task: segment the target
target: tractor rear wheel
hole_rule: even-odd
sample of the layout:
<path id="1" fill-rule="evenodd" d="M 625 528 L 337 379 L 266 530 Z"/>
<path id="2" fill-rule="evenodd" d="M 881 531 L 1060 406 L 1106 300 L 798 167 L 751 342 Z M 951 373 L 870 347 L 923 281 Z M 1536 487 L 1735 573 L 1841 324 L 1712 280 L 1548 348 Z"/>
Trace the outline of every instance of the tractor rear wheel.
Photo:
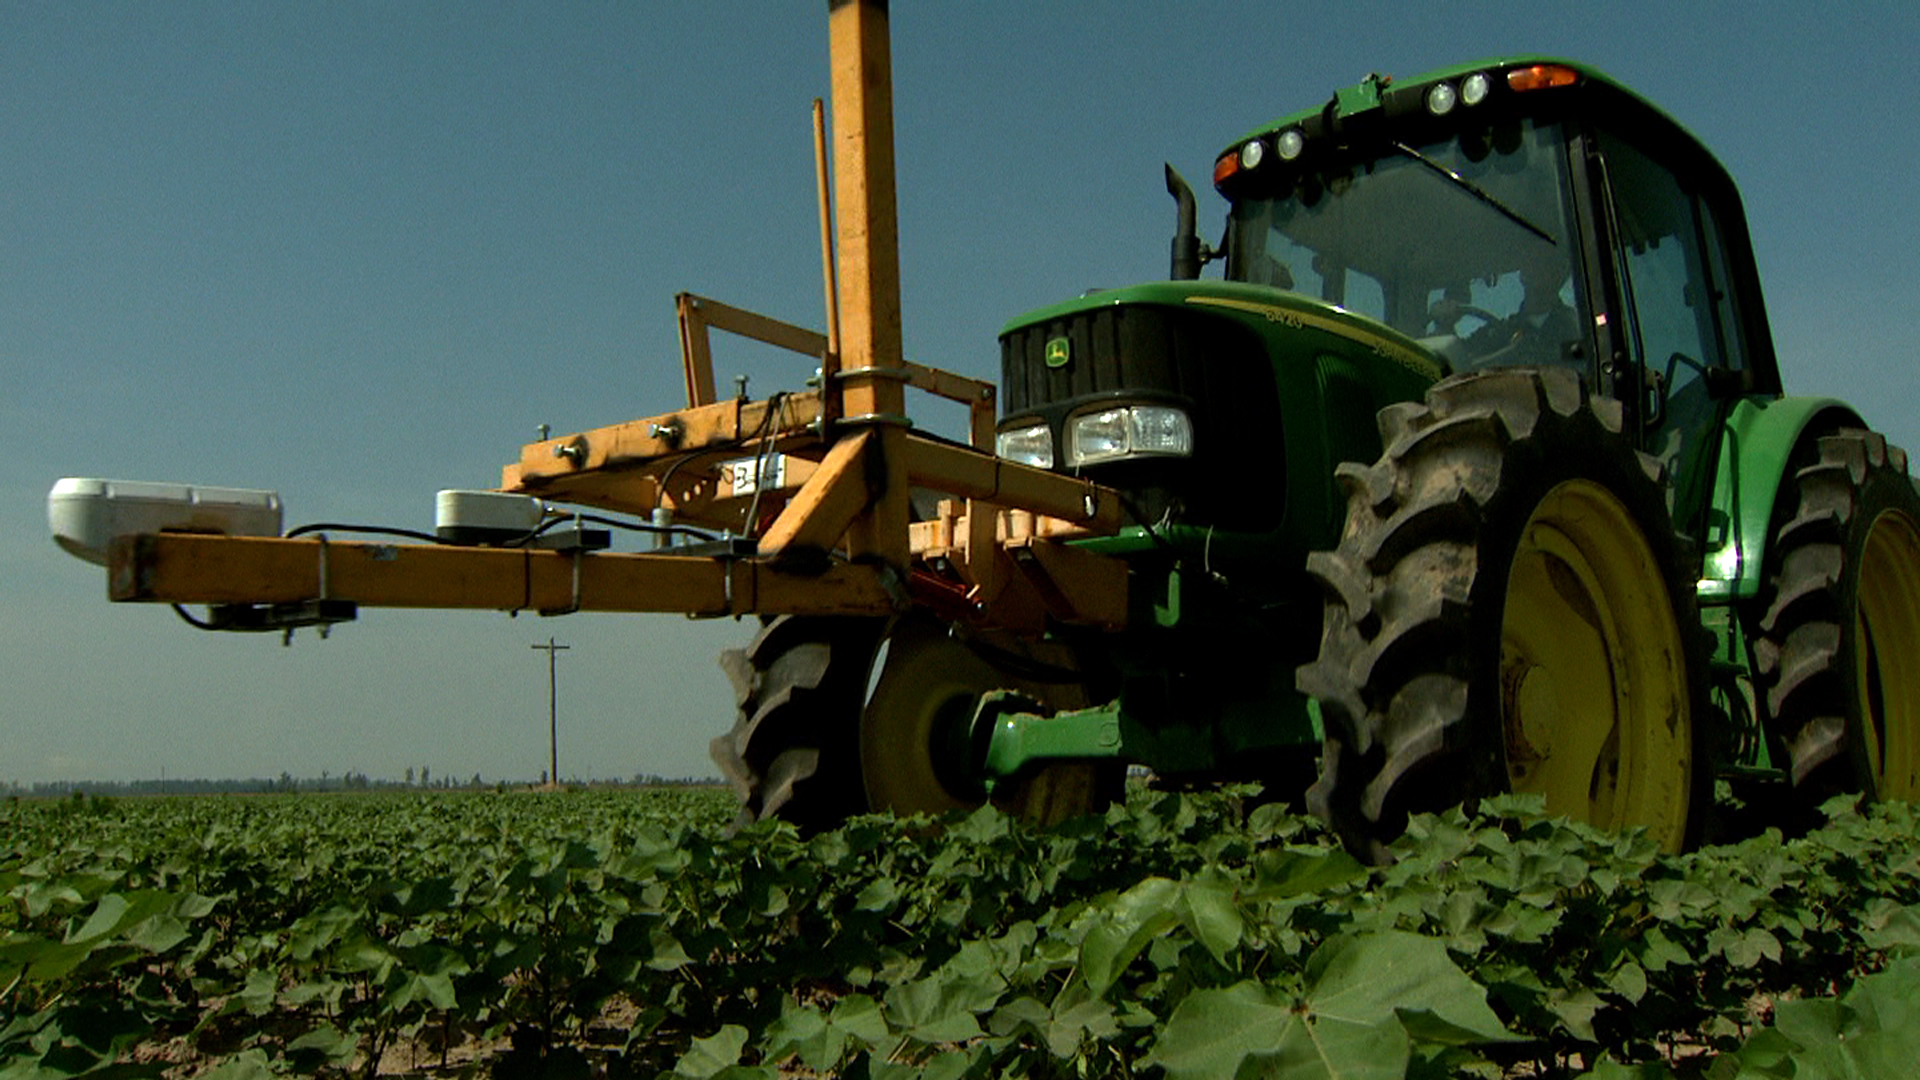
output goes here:
<path id="1" fill-rule="evenodd" d="M 1796 811 L 1803 815 L 1834 794 L 1860 792 L 1874 799 L 1920 800 L 1920 679 L 1911 670 L 1920 653 L 1920 499 L 1907 472 L 1906 454 L 1870 431 L 1845 430 L 1820 438 L 1784 485 L 1776 510 L 1777 528 L 1769 546 L 1763 611 L 1753 649 L 1775 735 L 1788 753 Z"/>
<path id="2" fill-rule="evenodd" d="M 741 822 L 780 817 L 808 829 L 831 828 L 853 814 L 881 810 L 906 815 L 969 809 L 985 801 L 967 767 L 969 724 L 982 693 L 1012 688 L 1059 708 L 1083 705 L 1077 683 L 1038 682 L 998 667 L 929 617 L 909 616 L 895 620 L 816 616 L 782 616 L 769 622 L 748 648 L 725 653 L 721 660 L 736 688 L 740 711 L 733 731 L 712 741 L 711 754 L 742 800 Z M 994 801 L 1009 811 L 1043 824 L 1100 809 L 1117 793 L 1116 771 L 1111 765 L 1073 762 L 1050 766 L 997 788 Z"/>
<path id="3" fill-rule="evenodd" d="M 1705 641 L 1657 459 L 1636 452 L 1623 433 L 1619 403 L 1592 396 L 1569 369 L 1508 369 L 1456 376 L 1431 387 L 1424 402 L 1393 405 L 1379 415 L 1384 454 L 1375 465 L 1343 464 L 1337 474 L 1348 497 L 1347 519 L 1337 549 L 1310 556 L 1308 567 L 1327 593 L 1320 657 L 1298 671 L 1298 688 L 1319 700 L 1326 732 L 1321 771 L 1307 801 L 1361 857 L 1384 862 L 1408 815 L 1506 791 L 1543 795 L 1548 812 L 1609 828 L 1644 828 L 1664 849 L 1677 850 L 1695 840 L 1712 794 L 1703 727 L 1707 718 Z"/>

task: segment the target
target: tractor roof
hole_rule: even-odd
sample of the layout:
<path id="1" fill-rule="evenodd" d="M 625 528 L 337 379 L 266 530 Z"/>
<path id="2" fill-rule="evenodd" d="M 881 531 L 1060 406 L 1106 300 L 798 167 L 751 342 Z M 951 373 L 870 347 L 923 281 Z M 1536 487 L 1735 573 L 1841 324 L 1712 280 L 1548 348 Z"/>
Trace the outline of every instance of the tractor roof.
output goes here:
<path id="1" fill-rule="evenodd" d="M 1517 96 L 1537 91 L 1580 91 L 1588 108 L 1628 113 L 1636 123 L 1652 123 L 1700 147 L 1700 141 L 1654 104 L 1592 65 L 1549 56 L 1521 55 L 1488 59 L 1435 70 L 1408 80 L 1373 73 L 1354 86 L 1338 91 L 1324 104 L 1294 112 L 1253 130 L 1234 142 L 1221 157 L 1233 154 L 1248 142 L 1296 129 L 1312 139 L 1366 123 L 1375 115 L 1386 121 L 1413 112 L 1436 118 L 1456 108 L 1464 111 L 1505 101 L 1510 108 L 1525 100 Z"/>

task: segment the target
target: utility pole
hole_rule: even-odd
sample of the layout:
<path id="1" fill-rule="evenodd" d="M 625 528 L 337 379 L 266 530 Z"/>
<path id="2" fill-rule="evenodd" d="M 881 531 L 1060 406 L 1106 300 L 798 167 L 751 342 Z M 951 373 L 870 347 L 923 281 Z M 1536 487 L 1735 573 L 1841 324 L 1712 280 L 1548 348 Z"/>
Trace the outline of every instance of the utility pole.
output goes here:
<path id="1" fill-rule="evenodd" d="M 550 739 L 550 767 L 548 775 L 550 785 L 558 787 L 557 752 L 557 682 L 556 661 L 558 651 L 568 650 L 570 646 L 556 644 L 555 638 L 550 636 L 548 643 L 530 645 L 531 649 L 547 651 L 549 659 L 549 717 Z"/>

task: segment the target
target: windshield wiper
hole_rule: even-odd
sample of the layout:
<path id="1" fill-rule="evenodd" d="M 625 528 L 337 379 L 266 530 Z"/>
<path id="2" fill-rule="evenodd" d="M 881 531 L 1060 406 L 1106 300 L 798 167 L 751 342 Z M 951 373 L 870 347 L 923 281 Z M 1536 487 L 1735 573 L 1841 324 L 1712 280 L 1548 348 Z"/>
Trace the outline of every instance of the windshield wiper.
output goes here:
<path id="1" fill-rule="evenodd" d="M 1498 211 L 1515 223 L 1557 247 L 1559 242 L 1552 234 L 1523 215 L 1477 184 L 1420 151 L 1396 140 L 1392 147 L 1447 179 L 1457 186 Z"/>

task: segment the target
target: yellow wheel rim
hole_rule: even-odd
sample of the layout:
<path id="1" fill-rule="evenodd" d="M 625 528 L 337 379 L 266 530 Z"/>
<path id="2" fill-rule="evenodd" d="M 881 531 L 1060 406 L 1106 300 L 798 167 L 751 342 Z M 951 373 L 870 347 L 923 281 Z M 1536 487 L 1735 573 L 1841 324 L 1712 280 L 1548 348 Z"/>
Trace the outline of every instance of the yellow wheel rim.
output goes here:
<path id="1" fill-rule="evenodd" d="M 1510 569 L 1502 621 L 1500 668 L 1507 777 L 1512 791 L 1543 795 L 1548 812 L 1616 830 L 1641 826 L 1666 850 L 1677 851 L 1685 844 L 1694 773 L 1691 704 L 1685 648 L 1664 573 L 1640 528 L 1625 506 L 1605 488 L 1588 480 L 1570 480 L 1553 487 L 1527 520 Z"/>
<path id="2" fill-rule="evenodd" d="M 974 805 L 955 796 L 944 783 L 940 773 L 958 768 L 965 745 L 954 738 L 965 729 L 981 694 L 1002 685 L 990 666 L 959 643 L 908 622 L 888 641 L 878 680 L 874 684 L 860 723 L 861 770 L 871 808 L 903 815 L 941 813 Z"/>
<path id="3" fill-rule="evenodd" d="M 979 797 L 964 793 L 966 735 L 982 694 L 995 689 L 1017 689 L 1064 709 L 1084 704 L 1078 691 L 1059 686 L 1037 686 L 1007 676 L 933 625 L 907 621 L 890 637 L 860 723 L 861 767 L 870 807 L 899 815 L 936 814 L 979 806 Z M 1077 762 L 1054 763 L 996 789 L 994 801 L 1007 811 L 1037 823 L 1050 824 L 1088 811 L 1099 804 L 1101 772 L 1096 764 Z"/>
<path id="4" fill-rule="evenodd" d="M 1920 680 L 1912 677 L 1910 666 L 1920 659 L 1920 530 L 1907 515 L 1892 510 L 1879 515 L 1872 524 L 1862 554 L 1854 619 L 1854 667 L 1856 714 L 1859 720 L 1858 736 L 1873 794 L 1879 798 L 1912 801 L 1920 797 Z"/>

